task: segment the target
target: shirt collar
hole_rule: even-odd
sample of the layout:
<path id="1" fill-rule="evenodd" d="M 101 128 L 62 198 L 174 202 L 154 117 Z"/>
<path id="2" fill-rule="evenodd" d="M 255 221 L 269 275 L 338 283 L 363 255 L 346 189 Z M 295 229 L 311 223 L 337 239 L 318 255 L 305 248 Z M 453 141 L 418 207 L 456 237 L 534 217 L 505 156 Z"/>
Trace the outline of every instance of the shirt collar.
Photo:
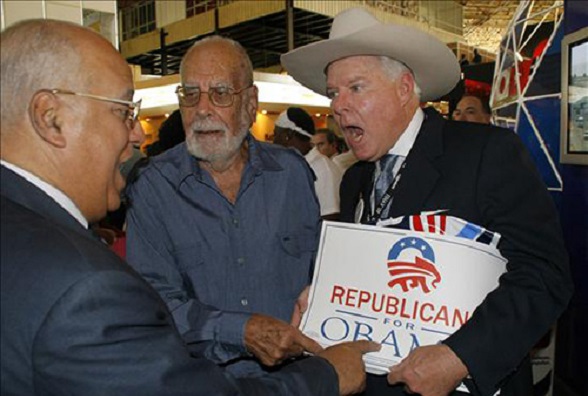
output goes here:
<path id="1" fill-rule="evenodd" d="M 256 174 L 265 171 L 280 171 L 284 169 L 275 159 L 268 148 L 272 144 L 268 143 L 263 143 L 258 141 L 250 134 L 248 134 L 247 138 L 249 150 L 249 161 L 252 167 L 256 170 Z"/>
<path id="2" fill-rule="evenodd" d="M 30 172 L 3 160 L 0 160 L 0 164 L 11 170 L 44 192 L 64 209 L 78 221 L 83 227 L 88 228 L 88 222 L 74 202 L 61 191 L 41 179 Z"/>
<path id="3" fill-rule="evenodd" d="M 396 143 L 389 151 L 389 154 L 399 155 L 405 157 L 407 156 L 415 141 L 424 119 L 424 113 L 421 108 L 417 108 L 413 117 L 409 124 Z"/>

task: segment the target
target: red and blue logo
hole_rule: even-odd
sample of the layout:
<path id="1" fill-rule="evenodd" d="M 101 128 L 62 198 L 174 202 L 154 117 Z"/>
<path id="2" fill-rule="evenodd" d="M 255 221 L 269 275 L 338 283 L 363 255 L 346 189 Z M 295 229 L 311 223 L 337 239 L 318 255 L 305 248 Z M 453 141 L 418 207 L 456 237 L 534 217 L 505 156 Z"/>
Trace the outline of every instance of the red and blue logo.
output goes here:
<path id="1" fill-rule="evenodd" d="M 440 281 L 441 277 L 435 266 L 435 254 L 431 246 L 423 239 L 416 237 L 405 237 L 394 244 L 388 254 L 388 267 L 389 273 L 392 279 L 388 282 L 388 286 L 393 289 L 396 285 L 400 286 L 403 292 L 407 292 L 412 289 L 421 288 L 424 293 L 428 293 L 435 289 Z"/>

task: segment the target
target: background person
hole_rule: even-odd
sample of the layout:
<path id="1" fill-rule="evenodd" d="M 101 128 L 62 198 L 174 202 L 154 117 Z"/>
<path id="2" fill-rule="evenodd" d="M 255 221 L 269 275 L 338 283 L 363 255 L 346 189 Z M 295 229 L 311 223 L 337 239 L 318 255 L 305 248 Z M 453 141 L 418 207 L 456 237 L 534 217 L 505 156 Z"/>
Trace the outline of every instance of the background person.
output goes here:
<path id="1" fill-rule="evenodd" d="M 341 152 L 341 154 L 335 155 L 332 159 L 333 162 L 340 167 L 343 173 L 350 167 L 358 161 L 354 154 L 352 150 L 349 150 L 345 141 L 343 138 L 338 138 L 339 143 L 339 149 Z"/>
<path id="2" fill-rule="evenodd" d="M 318 129 L 315 133 L 311 138 L 311 147 L 316 147 L 319 152 L 327 157 L 332 159 L 335 156 L 339 154 L 338 146 L 337 137 L 334 132 L 333 132 L 328 129 Z"/>
<path id="3" fill-rule="evenodd" d="M 341 169 L 330 160 L 327 156 L 322 154 L 317 147 L 312 147 L 311 140 L 315 134 L 315 128 L 311 116 L 301 108 L 291 107 L 280 114 L 275 123 L 274 136 L 274 143 L 286 147 L 295 149 L 304 156 L 312 169 L 315 176 L 314 186 L 320 207 L 320 213 L 322 218 L 328 220 L 337 220 L 339 215 L 339 190 L 342 174 Z"/>
<path id="4" fill-rule="evenodd" d="M 181 111 L 178 109 L 173 111 L 167 119 L 161 124 L 158 135 L 159 139 L 161 152 L 166 151 L 184 142 L 186 138 L 181 115 Z"/>
<path id="5" fill-rule="evenodd" d="M 262 378 L 237 380 L 202 356 L 190 353 L 175 328 L 169 312 L 155 291 L 124 262 L 91 234 L 87 226 L 119 205 L 124 182 L 119 166 L 131 156 L 131 146 L 141 142 L 143 132 L 138 121 L 139 103 L 133 102 L 133 82 L 129 66 L 107 40 L 91 30 L 70 23 L 47 20 L 31 20 L 15 24 L 1 33 L 1 146 L 1 233 L 0 264 L 1 300 L 1 394 L 6 395 L 112 395 L 257 395 L 344 394 L 360 390 L 365 376 L 360 353 L 374 348 L 372 344 L 347 344 L 321 351 L 319 355 Z"/>
<path id="6" fill-rule="evenodd" d="M 465 121 L 486 124 L 491 124 L 492 113 L 487 98 L 483 98 L 475 95 L 471 95 L 465 94 L 458 102 L 452 113 L 452 119 L 456 121 Z"/>
<path id="7" fill-rule="evenodd" d="M 282 56 L 282 63 L 290 75 L 304 85 L 331 98 L 332 111 L 348 144 L 360 161 L 346 172 L 341 185 L 341 220 L 350 222 L 373 223 L 381 219 L 438 210 L 502 234 L 498 249 L 508 261 L 507 272 L 501 276 L 499 285 L 477 308 L 467 323 L 440 344 L 415 348 L 402 362 L 392 368 L 387 378 L 392 387 L 370 375 L 366 394 L 397 395 L 416 393 L 426 396 L 459 394 L 453 390 L 463 380 L 473 394 L 491 395 L 501 388 L 501 395 L 531 395 L 533 386 L 528 352 L 563 312 L 572 294 L 568 260 L 555 207 L 527 151 L 517 135 L 508 130 L 486 125 L 447 121 L 431 108 L 421 110 L 418 103 L 440 97 L 450 91 L 459 79 L 459 64 L 449 48 L 432 36 L 409 26 L 381 23 L 364 9 L 351 9 L 338 14 L 334 19 L 329 38 L 294 50 Z M 380 186 L 383 196 L 391 199 L 376 198 Z"/>

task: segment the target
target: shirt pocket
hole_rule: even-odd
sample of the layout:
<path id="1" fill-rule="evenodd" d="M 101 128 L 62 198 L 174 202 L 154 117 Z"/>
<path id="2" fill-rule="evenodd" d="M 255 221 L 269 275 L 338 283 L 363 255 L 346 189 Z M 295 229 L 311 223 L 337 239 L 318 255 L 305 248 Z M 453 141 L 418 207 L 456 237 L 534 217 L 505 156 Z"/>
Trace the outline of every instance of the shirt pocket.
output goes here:
<path id="1" fill-rule="evenodd" d="M 313 266 L 316 248 L 318 244 L 316 232 L 308 231 L 282 233 L 278 234 L 280 248 L 277 253 L 282 257 L 276 257 L 276 262 L 280 263 L 279 279 L 282 285 L 289 285 L 282 290 L 290 297 L 296 298 L 302 289 L 309 284 L 312 276 L 311 270 Z"/>
<path id="2" fill-rule="evenodd" d="M 178 246 L 173 253 L 179 273 L 180 273 L 182 283 L 181 287 L 185 292 L 189 298 L 196 298 L 201 299 L 209 293 L 209 281 L 204 263 L 204 256 L 202 252 L 202 248 L 200 244 L 196 242 L 189 245 Z"/>
<path id="3" fill-rule="evenodd" d="M 295 258 L 301 258 L 305 255 L 310 253 L 312 255 L 318 245 L 317 234 L 311 231 L 300 231 L 302 232 L 280 233 L 278 235 L 280 244 L 284 252 Z"/>

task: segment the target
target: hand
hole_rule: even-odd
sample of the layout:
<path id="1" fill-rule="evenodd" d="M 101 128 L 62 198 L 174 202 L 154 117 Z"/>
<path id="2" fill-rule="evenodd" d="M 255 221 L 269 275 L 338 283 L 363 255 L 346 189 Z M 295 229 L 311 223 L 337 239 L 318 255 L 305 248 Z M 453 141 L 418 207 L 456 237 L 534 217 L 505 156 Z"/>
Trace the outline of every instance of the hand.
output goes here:
<path id="1" fill-rule="evenodd" d="M 319 353 L 318 356 L 326 359 L 335 369 L 337 373 L 339 382 L 340 395 L 348 395 L 361 392 L 365 389 L 365 383 L 366 379 L 365 366 L 362 358 L 363 354 L 380 350 L 381 345 L 371 341 L 361 340 L 363 341 L 347 342 L 332 346 Z"/>
<path id="2" fill-rule="evenodd" d="M 317 342 L 306 336 L 298 329 L 278 319 L 259 314 L 255 314 L 246 322 L 244 339 L 245 345 L 248 351 L 254 355 L 266 366 L 274 366 L 291 357 L 299 356 L 305 351 L 316 354 L 323 350 Z"/>
<path id="3" fill-rule="evenodd" d="M 292 315 L 291 322 L 290 322 L 292 326 L 297 328 L 299 327 L 304 313 L 308 308 L 308 304 L 309 292 L 310 288 L 308 285 L 300 294 L 296 302 Z"/>
<path id="4" fill-rule="evenodd" d="M 392 367 L 387 377 L 388 382 L 392 385 L 399 383 L 404 383 L 407 391 L 410 393 L 417 393 L 423 396 L 445 396 L 455 389 L 459 384 L 468 374 L 468 369 L 449 347 L 443 344 L 429 346 L 419 347 L 415 349 L 400 363 Z"/>

